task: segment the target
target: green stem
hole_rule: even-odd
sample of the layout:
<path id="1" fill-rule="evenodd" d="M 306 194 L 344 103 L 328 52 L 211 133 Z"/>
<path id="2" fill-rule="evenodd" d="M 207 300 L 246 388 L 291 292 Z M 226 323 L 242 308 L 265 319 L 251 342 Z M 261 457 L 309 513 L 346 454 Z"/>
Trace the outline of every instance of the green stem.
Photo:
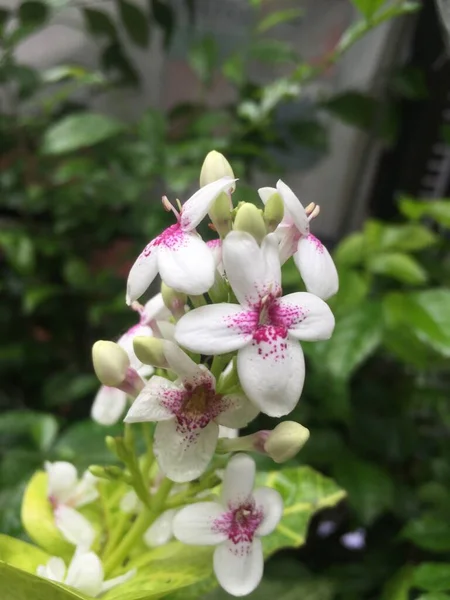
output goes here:
<path id="1" fill-rule="evenodd" d="M 129 528 L 130 519 L 131 515 L 122 511 L 113 531 L 111 533 L 107 541 L 103 550 L 102 556 L 103 560 L 107 559 L 110 556 L 127 529 Z"/>
<path id="2" fill-rule="evenodd" d="M 230 361 L 229 355 L 218 355 L 213 358 L 211 368 L 211 372 L 217 380 L 223 371 Z"/>
<path id="3" fill-rule="evenodd" d="M 207 303 L 205 299 L 204 295 L 200 295 L 196 296 L 193 295 L 189 296 L 189 297 L 195 309 L 196 308 L 206 305 Z"/>
<path id="4" fill-rule="evenodd" d="M 144 437 L 146 444 L 147 452 L 142 461 L 141 468 L 142 477 L 145 485 L 148 489 L 150 478 L 150 470 L 154 461 L 154 457 L 152 439 L 149 429 L 148 423 L 143 423 L 143 431 Z"/>

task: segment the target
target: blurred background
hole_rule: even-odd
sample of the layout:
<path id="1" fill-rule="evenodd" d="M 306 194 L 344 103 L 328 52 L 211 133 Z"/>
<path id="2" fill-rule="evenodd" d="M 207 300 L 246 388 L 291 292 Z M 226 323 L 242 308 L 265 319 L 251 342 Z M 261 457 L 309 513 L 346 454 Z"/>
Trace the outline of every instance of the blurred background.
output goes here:
<path id="1" fill-rule="evenodd" d="M 304 346 L 308 364 L 305 391 L 293 417 L 311 429 L 311 439 L 295 461 L 309 464 L 335 479 L 349 494 L 342 504 L 315 517 L 303 548 L 274 557 L 268 567 L 266 580 L 252 598 L 290 600 L 444 600 L 450 597 L 450 264 L 450 129 L 449 2 L 443 0 L 124 0 L 0 0 L 0 532 L 22 537 L 20 503 L 26 479 L 47 460 L 71 460 L 80 468 L 112 460 L 104 445 L 104 436 L 114 430 L 93 423 L 88 416 L 98 385 L 91 366 L 90 347 L 96 339 L 117 339 L 137 318 L 124 307 L 125 283 L 129 268 L 142 247 L 171 220 L 159 204 L 162 193 L 185 200 L 197 187 L 200 168 L 206 153 L 214 148 L 226 154 L 240 180 L 235 199 L 257 202 L 255 188 L 285 179 L 305 205 L 312 201 L 322 206 L 313 231 L 333 250 L 340 277 L 340 292 L 330 301 L 338 322 L 332 341 Z M 298 289 L 298 273 L 287 263 L 284 272 L 287 291 Z M 273 427 L 273 420 L 258 419 L 251 428 Z M 221 591 L 207 598 L 227 597 Z"/>

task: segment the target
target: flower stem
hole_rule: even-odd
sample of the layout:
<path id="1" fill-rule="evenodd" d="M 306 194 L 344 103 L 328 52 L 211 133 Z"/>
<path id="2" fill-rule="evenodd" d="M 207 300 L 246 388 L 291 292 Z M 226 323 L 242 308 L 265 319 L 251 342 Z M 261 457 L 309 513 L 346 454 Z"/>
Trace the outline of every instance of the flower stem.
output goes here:
<path id="1" fill-rule="evenodd" d="M 198 308 L 207 304 L 204 295 L 200 295 L 196 296 L 193 295 L 189 296 L 189 297 L 194 307 L 194 308 Z"/>
<path id="2" fill-rule="evenodd" d="M 114 549 L 120 540 L 123 536 L 130 523 L 130 514 L 122 512 L 113 531 L 111 532 L 109 537 L 105 545 L 103 552 L 103 560 L 108 559 Z"/>

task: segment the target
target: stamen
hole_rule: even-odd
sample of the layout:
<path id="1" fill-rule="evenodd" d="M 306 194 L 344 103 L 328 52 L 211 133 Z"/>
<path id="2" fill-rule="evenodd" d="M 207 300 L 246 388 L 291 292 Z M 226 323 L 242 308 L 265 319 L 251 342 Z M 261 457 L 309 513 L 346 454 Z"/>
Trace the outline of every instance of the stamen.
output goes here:
<path id="1" fill-rule="evenodd" d="M 144 309 L 144 306 L 142 305 L 137 301 L 133 301 L 131 305 L 130 304 L 131 309 L 141 314 Z"/>
<path id="2" fill-rule="evenodd" d="M 208 228 L 209 228 L 213 231 L 217 232 L 217 230 L 213 223 L 208 223 Z"/>
<path id="3" fill-rule="evenodd" d="M 311 213 L 308 217 L 309 222 L 310 221 L 317 217 L 319 215 L 320 211 L 320 206 L 318 205 L 317 204 Z"/>
<path id="4" fill-rule="evenodd" d="M 162 199 L 163 208 L 168 212 L 173 212 L 178 222 L 180 221 L 180 214 L 178 210 L 171 204 L 167 197 L 168 196 L 163 196 Z M 180 212 L 181 210 L 181 205 L 178 199 L 177 200 L 178 205 L 179 207 Z"/>
<path id="5" fill-rule="evenodd" d="M 314 210 L 315 206 L 316 206 L 314 202 L 309 203 L 305 209 L 306 214 L 308 215 Z"/>

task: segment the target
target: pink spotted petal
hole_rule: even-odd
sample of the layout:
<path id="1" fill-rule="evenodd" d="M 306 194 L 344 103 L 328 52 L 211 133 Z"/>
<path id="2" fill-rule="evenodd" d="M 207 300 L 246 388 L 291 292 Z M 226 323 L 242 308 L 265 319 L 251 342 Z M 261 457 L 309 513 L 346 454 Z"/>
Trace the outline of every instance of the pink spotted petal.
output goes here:
<path id="1" fill-rule="evenodd" d="M 155 422 L 167 420 L 173 418 L 173 413 L 169 406 L 177 405 L 181 403 L 183 397 L 184 391 L 180 386 L 162 377 L 155 375 L 149 381 L 134 401 L 124 420 L 126 423 L 147 422 Z"/>
<path id="2" fill-rule="evenodd" d="M 283 200 L 286 210 L 297 228 L 302 235 L 309 235 L 309 221 L 305 210 L 297 196 L 293 192 L 290 187 L 285 184 L 281 179 L 277 183 L 277 189 Z"/>
<path id="3" fill-rule="evenodd" d="M 200 307 L 189 312 L 181 318 L 176 327 L 175 338 L 180 345 L 191 351 L 209 355 L 223 354 L 237 350 L 250 342 L 258 321 L 258 313 L 243 310 L 240 305 L 224 303 Z"/>
<path id="4" fill-rule="evenodd" d="M 229 461 L 224 473 L 221 497 L 223 506 L 227 509 L 232 509 L 236 508 L 240 505 L 250 501 L 254 484 L 256 468 L 254 460 L 246 454 L 242 453 L 234 454 Z"/>
<path id="5" fill-rule="evenodd" d="M 221 192 L 229 192 L 233 187 L 233 183 L 237 180 L 227 176 L 206 185 L 201 188 L 183 204 L 181 215 L 181 228 L 185 231 L 193 231 L 207 214 L 212 204 Z"/>
<path id="6" fill-rule="evenodd" d="M 294 224 L 288 225 L 280 224 L 275 233 L 277 236 L 279 241 L 279 245 L 278 249 L 280 262 L 283 264 L 292 256 L 296 253 L 301 235 Z"/>
<path id="7" fill-rule="evenodd" d="M 317 296 L 306 292 L 297 292 L 285 296 L 277 300 L 271 310 L 271 319 L 275 322 L 286 327 L 289 331 L 289 336 L 298 340 L 305 341 L 314 341 L 325 340 L 330 338 L 334 329 L 335 321 L 332 311 L 326 303 Z"/>
<path id="8" fill-rule="evenodd" d="M 279 417 L 289 414 L 295 407 L 300 397 L 303 387 L 305 372 L 303 352 L 298 342 L 289 338 L 285 329 L 272 326 L 260 327 L 258 334 L 252 342 L 238 352 L 237 364 L 239 377 L 242 387 L 248 398 L 264 413 L 273 417 Z"/>
<path id="9" fill-rule="evenodd" d="M 224 509 L 218 502 L 199 502 L 182 508 L 173 519 L 173 529 L 174 535 L 177 539 L 185 544 L 198 545 L 215 545 L 226 540 L 226 534 L 214 527 L 214 522 L 222 516 Z"/>
<path id="10" fill-rule="evenodd" d="M 168 286 L 190 295 L 199 295 L 208 291 L 214 283 L 215 269 L 214 257 L 204 241 L 195 233 L 185 233 L 179 228 L 169 241 L 159 247 L 158 256 L 158 264 L 161 277 Z"/>
<path id="11" fill-rule="evenodd" d="M 134 301 L 140 298 L 152 283 L 158 272 L 158 242 L 160 235 L 156 239 L 151 241 L 143 250 L 133 265 L 128 276 L 127 284 L 126 303 L 129 305 Z"/>
<path id="12" fill-rule="evenodd" d="M 337 293 L 339 286 L 339 280 L 337 270 L 330 254 L 323 244 L 314 236 L 310 234 L 306 237 L 302 237 L 298 244 L 298 249 L 294 256 L 294 260 L 308 291 L 316 295 L 325 300 Z"/>
<path id="13" fill-rule="evenodd" d="M 177 344 L 169 341 L 163 341 L 163 349 L 164 355 L 170 367 L 180 378 L 184 386 L 188 385 L 195 387 L 204 384 L 208 385 L 211 389 L 215 389 L 215 378 L 205 366 L 196 364 Z"/>
<path id="14" fill-rule="evenodd" d="M 230 540 L 228 540 L 217 547 L 214 553 L 214 571 L 218 581 L 221 586 L 225 591 L 234 596 L 244 596 L 250 593 L 256 589 L 262 579 L 264 564 L 262 545 L 259 539 L 255 538 L 252 543 L 248 542 L 239 542 L 236 544 Z"/>
<path id="15" fill-rule="evenodd" d="M 223 403 L 227 408 L 215 419 L 218 424 L 233 429 L 238 429 L 244 427 L 258 415 L 259 409 L 246 398 L 245 394 L 231 394 L 223 397 Z"/>

